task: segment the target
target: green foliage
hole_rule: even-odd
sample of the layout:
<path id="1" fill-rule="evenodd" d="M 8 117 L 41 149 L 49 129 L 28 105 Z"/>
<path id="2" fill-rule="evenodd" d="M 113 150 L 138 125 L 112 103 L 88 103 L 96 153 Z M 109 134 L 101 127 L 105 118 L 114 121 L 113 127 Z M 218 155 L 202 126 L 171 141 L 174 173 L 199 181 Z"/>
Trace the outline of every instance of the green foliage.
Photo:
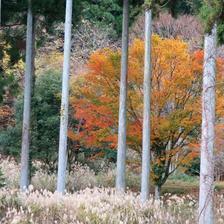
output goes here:
<path id="1" fill-rule="evenodd" d="M 8 91 L 12 94 L 14 95 L 17 91 L 18 89 L 18 85 L 17 80 L 16 80 L 14 75 L 8 75 L 6 76 L 0 73 L 0 105 L 3 102 L 4 96 L 6 92 L 7 91 Z"/>
<path id="2" fill-rule="evenodd" d="M 41 75 L 37 77 L 35 86 L 34 93 L 32 100 L 32 124 L 31 137 L 32 135 L 31 144 L 31 157 L 34 159 L 42 160 L 47 167 L 51 170 L 54 169 L 55 164 L 57 159 L 58 141 L 59 132 L 60 114 L 60 100 L 61 82 L 61 78 L 60 73 L 50 71 L 45 74 Z M 16 122 L 15 126 L 11 126 L 5 131 L 1 132 L 0 137 L 0 145 L 2 146 L 1 151 L 5 154 L 14 156 L 19 157 L 20 153 L 22 128 L 22 112 L 23 102 L 22 97 L 19 97 L 15 107 L 16 111 L 15 118 Z"/>
<path id="3" fill-rule="evenodd" d="M 100 27 L 104 27 L 106 28 L 111 27 L 113 31 L 112 36 L 116 36 L 121 34 L 122 28 L 122 13 L 123 1 L 121 0 L 103 0 L 99 1 L 99 0 L 94 1 L 89 0 L 85 0 L 82 4 L 83 11 L 82 14 L 84 18 L 85 19 L 100 26 Z M 129 4 L 130 6 L 130 22 L 131 24 L 134 20 L 135 16 L 140 12 L 141 8 L 142 5 L 144 1 L 142 0 L 139 1 L 135 0 L 131 0 Z"/>
<path id="4" fill-rule="evenodd" d="M 197 184 L 198 178 L 199 177 L 189 175 L 177 170 L 176 172 L 172 174 L 169 178 L 169 180 L 177 181 L 181 181 L 187 183 L 191 183 L 196 182 Z"/>
<path id="5" fill-rule="evenodd" d="M 60 101 L 61 79 L 61 74 L 50 71 L 46 74 L 39 76 L 36 80 L 34 94 L 32 101 L 32 108 L 33 122 L 32 127 L 33 131 L 32 142 L 32 153 L 33 158 L 40 160 L 44 160 L 45 163 L 50 165 L 50 167 L 54 165 L 57 158 L 58 141 L 60 118 L 59 114 L 60 110 Z"/>
<path id="6" fill-rule="evenodd" d="M 115 33 L 112 34 L 115 35 L 117 30 L 120 34 L 121 30 L 122 12 L 122 8 L 119 3 L 119 1 L 109 0 L 103 0 L 101 1 L 92 2 L 90 1 L 84 1 L 83 4 L 83 15 L 84 19 L 88 20 L 100 26 L 100 25 L 104 27 L 108 26 L 108 25 L 113 27 L 115 31 Z"/>
<path id="7" fill-rule="evenodd" d="M 168 10 L 171 14 L 173 17 L 177 17 L 178 15 L 187 14 L 196 14 L 199 10 L 201 6 L 201 0 L 171 0 L 173 1 L 165 0 L 145 0 L 145 6 L 153 9 L 153 13 L 156 17 L 158 15 L 160 11 L 164 10 Z"/>
<path id="8" fill-rule="evenodd" d="M 18 76 L 14 74 L 13 67 L 19 59 L 15 54 L 14 57 L 9 57 L 9 55 L 13 54 L 12 47 L 7 47 L 8 43 L 1 40 L 4 38 L 3 35 L 2 36 L 0 32 L 0 106 L 3 102 L 5 97 L 7 99 L 6 94 L 7 96 L 11 95 L 11 96 L 16 94 L 18 89 L 19 89 L 18 79 L 19 77 Z"/>
<path id="9" fill-rule="evenodd" d="M 201 158 L 197 157 L 187 166 L 186 167 L 186 174 L 188 174 L 192 176 L 196 176 L 194 175 L 198 176 L 200 173 L 200 159 Z"/>
<path id="10" fill-rule="evenodd" d="M 42 23 L 48 32 L 54 32 L 53 25 L 57 22 L 64 22 L 65 20 L 65 7 L 66 5 L 64 0 L 34 0 L 32 1 L 34 13 L 36 15 L 43 15 L 44 17 L 44 21 L 42 21 Z M 73 0 L 73 24 L 77 24 L 79 21 L 81 15 L 82 9 L 82 0 Z"/>
<path id="11" fill-rule="evenodd" d="M 2 5 L 2 25 L 8 24 L 10 22 L 13 24 L 18 24 L 25 23 L 26 19 L 26 17 L 22 16 L 21 15 L 24 15 L 24 11 L 26 10 L 27 2 L 27 0 L 3 0 L 1 1 Z M 19 17 L 20 14 L 20 18 Z"/>
<path id="12" fill-rule="evenodd" d="M 20 106 L 21 108 L 21 103 L 17 103 L 16 106 L 16 117 L 15 115 L 16 122 L 15 126 L 10 126 L 5 130 L 0 132 L 0 143 L 1 147 L 0 148 L 0 152 L 6 155 L 15 156 L 15 157 L 19 157 L 21 145 L 22 126 L 22 112 Z"/>
<path id="13" fill-rule="evenodd" d="M 204 26 L 205 33 L 210 33 L 215 24 L 217 25 L 218 40 L 220 44 L 224 43 L 224 0 L 211 0 L 213 1 L 204 0 L 204 3 L 201 8 L 200 12 L 200 16 L 203 22 Z"/>
<path id="14" fill-rule="evenodd" d="M 26 22 L 27 8 L 27 0 L 1 0 L 2 4 L 1 13 L 2 11 L 1 19 L 2 17 L 1 26 L 2 24 L 1 40 L 4 40 L 7 45 L 8 43 L 11 48 L 7 50 L 9 54 L 13 63 L 15 63 L 20 59 L 25 57 L 24 53 L 25 53 Z M 64 22 L 65 18 L 65 0 L 32 0 L 32 5 L 34 17 L 36 22 L 36 40 L 38 45 L 42 46 L 46 40 L 46 33 L 45 36 L 42 32 L 44 28 L 48 33 L 54 33 L 54 25 L 58 22 Z M 78 23 L 82 12 L 81 7 L 81 0 L 74 0 L 73 9 L 73 24 Z M 0 44 L 0 53 L 5 46 Z M 0 54 L 0 61 L 2 58 Z"/>
<path id="15" fill-rule="evenodd" d="M 164 7 L 168 9 L 173 16 L 175 17 L 181 14 L 193 14 L 197 13 L 201 5 L 201 0 L 183 0 L 181 1 L 177 0 L 174 0 L 170 1 L 164 1 Z"/>
<path id="16" fill-rule="evenodd" d="M 152 4 L 152 0 L 145 0 L 145 3 L 144 4 L 146 8 L 151 8 Z"/>
<path id="17" fill-rule="evenodd" d="M 39 15 L 43 16 L 44 20 L 41 20 L 41 25 L 45 25 L 47 29 L 56 22 L 59 21 L 64 21 L 65 15 L 65 1 L 63 0 L 32 0 L 32 6 L 34 14 L 35 15 Z M 12 23 L 21 24 L 26 24 L 26 16 L 20 16 L 22 15 L 26 15 L 28 2 L 27 0 L 2 0 L 2 22 L 3 26 L 7 24 L 8 24 L 8 22 Z M 77 22 L 80 15 L 81 4 L 82 0 L 73 0 L 73 22 Z"/>

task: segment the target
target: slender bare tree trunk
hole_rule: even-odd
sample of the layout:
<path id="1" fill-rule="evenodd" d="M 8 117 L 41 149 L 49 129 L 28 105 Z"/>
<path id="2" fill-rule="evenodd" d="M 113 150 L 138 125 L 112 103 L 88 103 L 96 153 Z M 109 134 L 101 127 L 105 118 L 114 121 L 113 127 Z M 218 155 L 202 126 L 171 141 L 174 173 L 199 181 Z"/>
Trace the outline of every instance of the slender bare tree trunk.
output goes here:
<path id="1" fill-rule="evenodd" d="M 202 126 L 201 149 L 201 154 L 200 177 L 200 185 L 199 208 L 199 224 L 214 224 L 213 206 L 214 184 L 214 160 L 213 153 L 214 149 L 215 131 L 215 93 L 216 71 L 216 54 L 217 36 L 216 25 L 210 34 L 205 34 L 204 53 L 204 63 L 203 84 L 202 107 Z"/>
<path id="2" fill-rule="evenodd" d="M 161 193 L 161 186 L 156 185 L 155 188 L 155 199 L 158 200 L 160 199 Z"/>
<path id="3" fill-rule="evenodd" d="M 143 125 L 143 131 L 142 152 L 142 167 L 141 188 L 141 198 L 142 202 L 145 202 L 149 198 L 150 176 L 150 112 L 151 80 L 151 36 L 152 18 L 152 14 L 150 9 L 146 9 L 145 14 L 145 57 L 144 78 L 144 104 Z"/>
<path id="4" fill-rule="evenodd" d="M 1 0 L 0 0 L 0 28 L 1 26 L 1 20 L 2 18 L 1 13 L 2 9 L 1 8 L 2 8 L 2 4 Z"/>
<path id="5" fill-rule="evenodd" d="M 66 168 L 67 164 L 67 139 L 68 119 L 69 97 L 69 84 L 70 64 L 71 44 L 71 40 L 72 18 L 72 0 L 67 0 L 66 3 L 66 12 L 65 27 L 64 48 L 64 59 L 63 70 L 62 89 L 61 110 L 60 130 L 59 147 L 58 173 L 57 182 L 57 191 L 63 193 L 64 193 L 65 189 Z"/>
<path id="6" fill-rule="evenodd" d="M 116 189 L 120 191 L 124 191 L 125 189 L 125 179 L 126 147 L 126 124 L 127 94 L 127 83 L 128 61 L 128 53 L 129 31 L 129 4 L 128 0 L 124 0 L 123 3 L 123 22 L 122 43 L 122 48 L 121 69 L 120 90 L 119 118 L 118 137 L 118 143 L 117 164 L 116 186 Z"/>
<path id="7" fill-rule="evenodd" d="M 33 20 L 32 5 L 30 0 L 28 2 L 27 24 L 27 29 L 26 50 L 26 66 L 25 73 L 24 94 L 24 99 L 23 120 L 22 142 L 21 157 L 21 168 L 20 189 L 25 191 L 28 187 L 29 183 L 29 159 L 30 137 L 30 126 L 31 106 L 32 84 L 34 69 L 34 31 Z"/>

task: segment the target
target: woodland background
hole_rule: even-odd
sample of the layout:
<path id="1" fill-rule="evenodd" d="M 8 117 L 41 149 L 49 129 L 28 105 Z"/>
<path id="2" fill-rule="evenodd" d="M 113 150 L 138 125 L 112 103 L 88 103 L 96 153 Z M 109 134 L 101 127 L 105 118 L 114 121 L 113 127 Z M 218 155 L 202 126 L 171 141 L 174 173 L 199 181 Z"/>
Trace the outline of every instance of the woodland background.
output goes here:
<path id="1" fill-rule="evenodd" d="M 2 9 L 0 35 L 0 153 L 1 157 L 0 174 L 0 184 L 3 189 L 0 193 L 0 218 L 2 222 L 9 223 L 17 217 L 25 223 L 52 223 L 56 220 L 60 223 L 74 223 L 78 220 L 82 223 L 109 223 L 110 209 L 114 206 L 114 223 L 122 219 L 126 223 L 146 223 L 160 220 L 158 223 L 189 223 L 196 218 L 194 212 L 197 203 L 196 199 L 198 192 L 200 165 L 201 101 L 203 66 L 203 47 L 204 25 L 200 18 L 201 1 L 197 0 L 169 1 L 160 8 L 154 9 L 152 47 L 152 68 L 151 137 L 152 159 L 151 166 L 152 194 L 155 186 L 161 187 L 166 207 L 161 204 L 157 204 L 160 214 L 150 220 L 145 220 L 144 211 L 147 215 L 157 211 L 153 200 L 149 201 L 147 206 L 143 207 L 137 202 L 132 201 L 140 187 L 141 167 L 143 92 L 144 48 L 144 18 L 143 1 L 130 0 L 130 40 L 128 76 L 127 143 L 128 147 L 127 162 L 127 186 L 131 191 L 117 202 L 124 210 L 120 211 L 110 200 L 107 195 L 112 194 L 116 175 L 117 141 L 122 22 L 122 1 L 118 0 L 74 0 L 71 58 L 71 69 L 68 146 L 68 169 L 66 186 L 68 193 L 74 193 L 63 199 L 50 193 L 55 191 L 59 137 L 64 33 L 64 16 L 65 8 L 64 1 L 33 1 L 33 8 L 35 15 L 36 54 L 35 59 L 35 78 L 33 82 L 31 125 L 31 194 L 26 199 L 17 192 L 19 175 L 23 106 L 23 92 L 26 31 L 26 1 L 2 1 Z M 224 87 L 223 46 L 219 45 L 217 57 L 217 66 L 216 113 L 215 168 L 216 192 L 221 194 L 224 188 L 224 162 L 223 139 Z M 216 212 L 217 218 L 216 223 L 223 223 L 223 198 L 220 194 L 217 199 Z M 57 200 L 62 200 L 63 208 L 55 206 Z M 75 201 L 81 205 L 70 207 L 67 205 Z M 51 214 L 41 215 L 48 206 Z M 74 218 L 70 215 L 75 212 L 78 215 Z M 42 198 L 36 203 L 34 197 Z M 99 210 L 93 210 L 97 203 Z M 220 26 L 219 34 L 224 29 Z M 80 194 L 73 192 L 82 190 Z M 63 219 L 64 213 L 69 214 Z M 96 201 L 92 200 L 92 193 Z M 105 200 L 107 205 L 101 204 Z M 44 189 L 48 192 L 45 196 Z M 100 216 L 105 212 L 105 217 Z M 187 194 L 193 194 L 190 198 Z M 7 208 L 11 209 L 8 213 Z"/>

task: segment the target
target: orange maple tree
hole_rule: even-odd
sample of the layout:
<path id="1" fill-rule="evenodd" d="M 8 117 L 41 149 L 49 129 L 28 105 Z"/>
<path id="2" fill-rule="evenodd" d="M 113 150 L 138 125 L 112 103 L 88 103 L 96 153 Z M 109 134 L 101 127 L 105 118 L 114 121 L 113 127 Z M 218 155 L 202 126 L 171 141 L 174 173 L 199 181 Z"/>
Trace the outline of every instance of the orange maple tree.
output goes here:
<path id="1" fill-rule="evenodd" d="M 167 39 L 163 39 L 158 36 L 154 35 L 152 41 L 152 78 L 151 113 L 152 177 L 157 186 L 163 186 L 168 176 L 179 166 L 187 163 L 198 154 L 197 146 L 200 137 L 201 117 L 201 94 L 202 80 L 203 52 L 199 51 L 192 54 L 189 53 L 187 44 L 181 40 Z M 91 55 L 87 66 L 89 71 L 77 77 L 72 86 L 72 105 L 75 112 L 74 116 L 82 121 L 82 128 L 76 133 L 69 131 L 69 135 L 71 139 L 79 140 L 83 144 L 88 147 L 109 148 L 116 150 L 117 146 L 118 113 L 119 101 L 119 89 L 120 63 L 121 55 L 120 50 L 103 49 L 95 52 Z M 138 152 L 141 152 L 143 97 L 144 44 L 142 40 L 136 39 L 130 47 L 129 56 L 128 82 L 127 137 L 127 143 L 129 148 Z M 222 116 L 221 109 L 224 101 L 223 96 L 219 91 L 223 85 L 221 80 L 217 90 L 218 100 L 219 116 Z M 218 62 L 218 80 L 223 79 L 220 70 L 223 70 L 221 59 Z"/>

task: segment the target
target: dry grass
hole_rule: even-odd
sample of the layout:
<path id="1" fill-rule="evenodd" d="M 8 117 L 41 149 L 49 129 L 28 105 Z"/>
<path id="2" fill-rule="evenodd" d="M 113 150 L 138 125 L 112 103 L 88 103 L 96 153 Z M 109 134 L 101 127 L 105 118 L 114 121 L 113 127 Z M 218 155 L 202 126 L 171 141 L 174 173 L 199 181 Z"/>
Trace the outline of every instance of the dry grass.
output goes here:
<path id="1" fill-rule="evenodd" d="M 147 203 L 142 204 L 140 200 L 139 195 L 132 192 L 128 192 L 124 194 L 118 193 L 113 189 L 107 188 L 108 189 L 98 188 L 88 189 L 72 194 L 61 195 L 56 193 L 52 193 L 48 191 L 33 191 L 31 187 L 28 193 L 21 193 L 15 190 L 10 190 L 4 189 L 0 191 L 0 210 L 1 218 L 0 220 L 2 224 L 50 224 L 54 223 L 67 224 L 71 223 L 94 224 L 115 224 L 119 223 L 126 224 L 145 224 L 149 223 L 162 224 L 179 224 L 196 223 L 197 215 L 197 201 L 190 196 L 184 196 L 180 197 L 173 195 L 167 195 L 160 201 L 155 201 L 152 197 Z M 216 224 L 220 224 L 224 222 L 224 196 L 217 196 L 216 201 Z"/>
<path id="2" fill-rule="evenodd" d="M 186 195 L 178 196 L 169 194 L 165 194 L 160 201 L 155 201 L 152 196 L 147 203 L 142 204 L 138 193 L 134 193 L 130 191 L 124 194 L 118 193 L 111 187 L 114 183 L 115 175 L 114 169 L 104 170 L 96 175 L 89 167 L 78 165 L 74 166 L 74 171 L 67 177 L 67 188 L 70 192 L 77 191 L 74 193 L 70 193 L 63 196 L 54 192 L 56 180 L 55 174 L 50 175 L 41 170 L 35 173 L 32 179 L 32 186 L 30 186 L 29 192 L 23 193 L 19 192 L 18 188 L 19 166 L 13 160 L 3 160 L 0 165 L 6 179 L 6 188 L 0 190 L 0 224 L 52 224 L 56 223 L 61 224 L 131 224 L 144 224 L 150 223 L 161 224 L 179 224 L 196 223 L 197 217 L 197 196 L 190 196 Z M 165 192 L 181 193 L 192 192 L 192 189 L 198 189 L 198 180 L 192 181 L 171 179 L 164 187 Z M 217 194 L 215 202 L 216 224 L 224 223 L 224 196 Z M 128 175 L 128 183 L 131 188 L 138 189 L 140 176 L 130 172 Z M 224 189 L 224 183 L 218 183 L 216 189 Z"/>
<path id="3" fill-rule="evenodd" d="M 36 191 L 23 194 L 19 192 L 3 190 L 0 192 L 1 210 L 1 214 L 4 214 L 0 222 L 6 224 L 13 223 L 21 223 L 25 224 L 32 223 L 42 223 L 46 224 L 59 223 L 65 224 L 70 223 L 94 223 L 98 224 L 103 223 L 127 223 L 131 224 L 138 223 L 182 223 L 180 224 L 195 221 L 195 201 L 190 198 L 169 197 L 165 204 L 159 201 L 155 201 L 151 199 L 143 205 L 141 203 L 138 195 L 130 192 L 123 194 L 116 193 L 113 189 L 101 189 L 97 188 L 91 189 L 88 188 L 83 191 L 73 194 L 68 194 L 64 196 L 46 191 Z M 186 202 L 190 199 L 190 203 Z"/>

